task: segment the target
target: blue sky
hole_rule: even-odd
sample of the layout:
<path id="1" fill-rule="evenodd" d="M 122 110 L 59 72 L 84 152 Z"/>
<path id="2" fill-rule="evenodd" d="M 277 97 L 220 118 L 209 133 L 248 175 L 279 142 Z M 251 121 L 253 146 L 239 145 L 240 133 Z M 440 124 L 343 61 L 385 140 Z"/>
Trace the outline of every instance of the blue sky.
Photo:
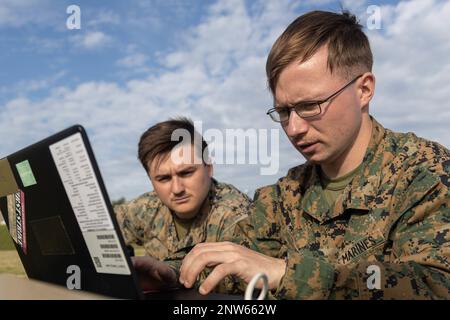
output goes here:
<path id="1" fill-rule="evenodd" d="M 265 58 L 274 40 L 296 16 L 313 9 L 338 10 L 341 4 L 357 14 L 364 25 L 368 5 L 377 5 L 381 8 L 382 28 L 378 30 L 365 30 L 370 39 L 375 58 L 374 72 L 377 78 L 377 92 L 370 111 L 385 126 L 398 131 L 414 131 L 419 135 L 439 142 L 448 147 L 450 142 L 448 93 L 450 89 L 450 35 L 447 31 L 450 14 L 450 1 L 428 0 L 404 1 L 367 1 L 363 0 L 333 1 L 198 0 L 108 1 L 0 0 L 0 133 L 3 138 L 0 147 L 0 158 L 75 123 L 83 124 L 88 131 L 108 190 L 112 199 L 125 196 L 128 200 L 152 188 L 136 157 L 136 145 L 141 133 L 151 125 L 172 116 L 183 115 L 202 121 L 205 128 L 254 128 L 279 129 L 264 113 L 272 101 L 266 87 L 264 68 Z M 274 176 L 260 176 L 258 165 L 218 165 L 215 169 L 215 176 L 251 194 L 256 187 L 272 183 L 286 173 L 287 169 L 304 161 L 280 133 L 280 168 Z M 81 30 L 66 29 L 66 9 L 71 3 L 81 7 Z"/>

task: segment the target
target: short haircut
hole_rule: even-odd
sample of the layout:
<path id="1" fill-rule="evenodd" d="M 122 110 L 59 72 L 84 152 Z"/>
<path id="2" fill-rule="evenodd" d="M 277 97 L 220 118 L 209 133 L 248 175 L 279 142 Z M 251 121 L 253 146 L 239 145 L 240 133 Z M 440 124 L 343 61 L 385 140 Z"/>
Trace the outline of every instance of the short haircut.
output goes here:
<path id="1" fill-rule="evenodd" d="M 328 45 L 328 57 L 327 66 L 331 73 L 337 71 L 342 77 L 349 78 L 355 76 L 355 73 L 362 73 L 372 70 L 373 61 L 373 57 L 368 39 L 362 30 L 362 25 L 358 23 L 356 17 L 347 11 L 341 13 L 337 13 L 322 11 L 312 11 L 301 16 L 292 22 L 274 44 L 269 54 L 266 65 L 266 71 L 269 87 L 274 97 L 278 80 L 281 73 L 289 64 L 296 62 L 301 63 L 306 61 L 310 58 L 324 45 Z"/>
<path id="2" fill-rule="evenodd" d="M 196 151 L 201 151 L 200 153 L 203 163 L 205 163 L 202 155 L 207 154 L 208 150 L 207 151 L 208 145 L 201 135 L 196 131 L 192 120 L 184 117 L 177 117 L 179 118 L 170 119 L 166 121 L 158 123 L 147 130 L 142 134 L 138 146 L 138 157 L 144 168 L 148 173 L 150 168 L 148 166 L 156 157 L 167 154 L 179 144 L 187 141 L 172 140 L 172 135 L 176 129 L 186 130 L 189 134 L 191 140 L 190 142 L 196 149 Z M 196 141 L 201 142 L 201 147 L 195 143 Z"/>

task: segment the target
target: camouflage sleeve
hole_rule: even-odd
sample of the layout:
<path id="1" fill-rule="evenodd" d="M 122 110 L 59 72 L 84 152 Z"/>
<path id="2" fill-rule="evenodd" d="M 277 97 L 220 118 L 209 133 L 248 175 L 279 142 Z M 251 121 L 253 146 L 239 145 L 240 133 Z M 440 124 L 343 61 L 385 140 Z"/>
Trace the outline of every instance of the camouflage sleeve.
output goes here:
<path id="1" fill-rule="evenodd" d="M 276 200 L 280 198 L 280 191 L 277 185 L 273 185 L 258 189 L 255 193 L 252 209 L 250 215 L 250 222 L 245 226 L 241 224 L 241 229 L 246 230 L 241 233 L 245 236 L 241 238 L 242 244 L 247 246 L 252 249 L 267 255 L 274 257 L 286 257 L 287 253 L 288 244 L 295 248 L 295 244 L 290 233 L 282 227 L 284 225 L 283 218 L 288 225 L 290 222 L 288 216 L 284 216 L 281 204 Z"/>
<path id="2" fill-rule="evenodd" d="M 213 291 L 217 293 L 238 294 L 243 294 L 245 288 L 245 284 L 236 277 L 231 275 L 224 278 L 218 285 Z M 180 274 L 180 270 L 182 262 L 185 256 L 188 252 L 183 251 L 165 258 L 164 260 L 175 272 L 177 279 L 179 278 Z M 215 267 L 206 267 L 198 276 L 196 281 L 194 285 L 195 288 L 198 288 L 210 274 Z M 236 224 L 229 232 L 230 239 L 225 238 L 219 241 L 230 241 L 235 239 L 240 236 L 238 224 Z M 241 222 L 238 223 L 241 225 Z"/>
<path id="3" fill-rule="evenodd" d="M 132 209 L 132 203 L 127 203 L 125 204 L 117 205 L 113 208 L 116 215 L 116 218 L 122 233 L 126 245 L 136 244 L 142 246 L 144 241 L 142 236 L 144 232 L 143 232 L 141 223 L 134 223 L 138 222 L 137 218 L 135 214 Z"/>
<path id="4" fill-rule="evenodd" d="M 242 235 L 242 226 L 248 226 L 249 212 L 251 201 L 247 197 L 239 196 L 239 203 L 233 203 L 233 205 L 222 205 L 211 212 L 211 216 L 207 223 L 207 242 L 224 242 L 222 241 L 238 242 Z M 233 276 L 228 276 L 222 281 L 221 281 L 214 291 L 218 293 L 239 294 L 243 294 L 242 285 L 239 279 Z M 178 278 L 183 258 L 189 251 L 183 251 L 172 255 L 164 260 L 175 272 Z M 199 287 L 202 282 L 207 278 L 214 268 L 212 267 L 207 267 L 198 275 L 195 287 Z"/>
<path id="5" fill-rule="evenodd" d="M 245 290 L 245 284 L 237 278 L 231 275 L 224 278 L 216 287 L 213 292 L 217 293 L 230 294 L 242 294 Z M 164 260 L 168 265 L 175 273 L 177 280 L 180 276 L 180 271 L 181 265 L 183 260 L 173 257 L 171 257 Z M 194 286 L 197 290 L 203 282 L 207 278 L 214 268 L 215 267 L 206 267 L 198 276 Z"/>
<path id="6" fill-rule="evenodd" d="M 393 241 L 392 246 L 395 259 L 389 262 L 361 260 L 358 264 L 351 267 L 330 263 L 324 257 L 305 249 L 296 251 L 290 250 L 287 255 L 287 266 L 286 273 L 279 287 L 274 294 L 275 298 L 288 299 L 450 299 L 450 247 L 449 243 L 450 215 L 450 195 L 447 187 L 441 183 L 438 187 L 433 189 L 424 199 L 403 214 L 392 234 Z M 374 276 L 376 272 L 380 276 L 378 285 Z"/>
<path id="7" fill-rule="evenodd" d="M 240 244 L 242 245 L 249 238 L 247 233 L 251 227 L 250 222 L 249 211 L 251 208 L 251 202 L 247 201 L 243 207 L 232 215 L 229 216 L 223 221 L 224 225 L 223 231 L 217 241 L 228 241 Z M 223 279 L 215 290 L 215 292 L 239 295 L 244 294 L 246 285 L 241 279 L 233 275 L 229 275 Z M 213 269 L 214 268 L 206 268 L 199 278 L 200 282 L 199 283 L 203 282 Z"/>
<path id="8" fill-rule="evenodd" d="M 251 206 L 250 201 L 247 201 L 237 208 L 232 208 L 232 213 L 226 213 L 222 215 L 222 218 L 218 224 L 218 229 L 217 236 L 215 240 L 217 242 L 229 241 L 234 242 L 240 234 L 240 225 L 242 221 L 247 221 L 249 217 L 249 211 Z"/>
<path id="9" fill-rule="evenodd" d="M 177 280 L 178 279 L 179 279 L 180 274 L 180 270 L 182 262 L 182 259 L 172 258 L 168 258 L 163 261 L 168 264 L 175 272 Z"/>

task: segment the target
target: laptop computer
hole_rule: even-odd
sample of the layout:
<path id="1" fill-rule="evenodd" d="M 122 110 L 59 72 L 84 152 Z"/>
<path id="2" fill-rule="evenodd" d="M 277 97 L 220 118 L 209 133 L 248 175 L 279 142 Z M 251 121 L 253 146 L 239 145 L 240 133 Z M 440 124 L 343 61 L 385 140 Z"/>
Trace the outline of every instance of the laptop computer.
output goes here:
<path id="1" fill-rule="evenodd" d="M 182 289 L 165 292 L 144 294 L 139 286 L 138 280 L 114 213 L 86 132 L 81 125 L 75 125 L 10 155 L 0 160 L 0 209 L 28 277 L 34 279 L 52 283 L 67 287 L 68 282 L 76 270 L 80 273 L 79 289 L 118 298 L 133 299 L 237 299 L 241 297 L 221 294 L 200 295 L 195 289 Z"/>

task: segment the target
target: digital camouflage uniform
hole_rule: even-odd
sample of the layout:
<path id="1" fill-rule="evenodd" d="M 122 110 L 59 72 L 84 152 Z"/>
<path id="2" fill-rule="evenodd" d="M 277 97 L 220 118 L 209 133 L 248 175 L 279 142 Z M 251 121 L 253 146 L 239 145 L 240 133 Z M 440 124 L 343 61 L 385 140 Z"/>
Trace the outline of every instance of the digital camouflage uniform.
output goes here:
<path id="1" fill-rule="evenodd" d="M 249 245 L 249 239 L 254 241 L 253 248 L 271 256 L 287 258 L 287 269 L 279 287 L 272 293 L 274 298 L 283 299 L 450 299 L 450 193 L 450 155 L 449 150 L 438 144 L 418 137 L 411 133 L 396 133 L 384 128 L 372 118 L 373 127 L 371 140 L 363 161 L 361 174 L 356 176 L 337 199 L 331 210 L 322 195 L 320 179 L 315 165 L 308 163 L 290 169 L 286 177 L 281 178 L 276 184 L 258 189 L 254 200 L 255 210 L 250 216 L 255 234 L 249 236 L 244 244 Z M 370 265 L 376 265 L 380 268 L 381 290 L 369 289 L 368 283 L 374 284 Z"/>
<path id="2" fill-rule="evenodd" d="M 132 201 L 114 207 L 118 222 L 127 245 L 136 244 L 145 247 L 146 254 L 168 263 L 176 272 L 179 277 L 179 268 L 184 257 L 196 244 L 204 242 L 232 241 L 240 231 L 236 229 L 238 222 L 248 217 L 248 212 L 251 201 L 247 196 L 231 185 L 218 182 L 213 178 L 207 200 L 193 222 L 185 238 L 180 241 L 178 238 L 172 214 L 169 208 L 163 204 L 154 191 L 142 195 Z M 218 287 L 217 292 L 234 292 L 235 280 L 230 276 Z M 199 276 L 200 281 L 204 280 L 211 270 L 208 269 Z"/>

